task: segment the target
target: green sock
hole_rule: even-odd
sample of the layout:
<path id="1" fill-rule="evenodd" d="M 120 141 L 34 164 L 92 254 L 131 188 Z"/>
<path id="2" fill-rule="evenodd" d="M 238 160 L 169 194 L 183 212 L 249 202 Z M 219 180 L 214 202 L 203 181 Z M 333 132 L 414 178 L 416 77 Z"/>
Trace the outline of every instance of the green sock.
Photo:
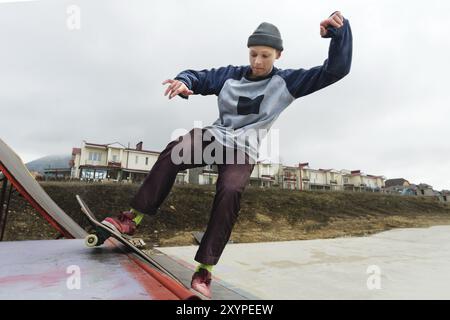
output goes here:
<path id="1" fill-rule="evenodd" d="M 197 267 L 196 271 L 197 273 L 200 269 L 204 269 L 210 272 L 211 273 L 212 273 L 213 265 L 201 264 L 200 263 Z"/>
<path id="2" fill-rule="evenodd" d="M 132 220 L 137 224 L 135 225 L 139 225 L 141 222 L 144 216 L 144 214 L 136 210 L 131 208 L 130 210 L 135 216 L 136 217 Z"/>

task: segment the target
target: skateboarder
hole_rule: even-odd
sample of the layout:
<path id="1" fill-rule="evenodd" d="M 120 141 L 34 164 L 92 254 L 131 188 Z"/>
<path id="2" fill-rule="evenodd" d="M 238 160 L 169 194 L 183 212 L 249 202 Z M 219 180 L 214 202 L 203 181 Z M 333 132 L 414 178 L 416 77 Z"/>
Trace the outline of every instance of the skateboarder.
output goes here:
<path id="1" fill-rule="evenodd" d="M 170 191 L 179 171 L 212 163 L 218 164 L 218 177 L 215 196 L 208 225 L 194 260 L 200 263 L 193 276 L 191 284 L 192 288 L 209 297 L 211 296 L 210 284 L 212 267 L 216 265 L 230 236 L 239 212 L 241 196 L 252 172 L 258 153 L 260 137 L 251 138 L 249 132 L 268 130 L 282 111 L 296 99 L 314 92 L 339 80 L 349 73 L 352 59 L 352 36 L 349 23 L 338 10 L 320 23 L 320 35 L 324 38 L 331 38 L 327 60 L 322 65 L 309 69 L 279 69 L 274 66 L 275 60 L 279 59 L 283 50 L 283 43 L 278 27 L 263 21 L 249 37 L 248 42 L 250 66 L 231 66 L 199 71 L 185 70 L 172 79 L 164 80 L 163 85 L 169 84 L 164 94 L 170 99 L 178 95 L 186 100 L 191 94 L 218 95 L 219 118 L 210 126 L 192 129 L 189 133 L 169 143 L 160 155 L 130 204 L 132 209 L 122 213 L 116 218 L 107 218 L 102 222 L 125 234 L 133 234 L 145 214 L 154 215 Z M 212 161 L 205 158 L 206 150 L 211 150 Z"/>

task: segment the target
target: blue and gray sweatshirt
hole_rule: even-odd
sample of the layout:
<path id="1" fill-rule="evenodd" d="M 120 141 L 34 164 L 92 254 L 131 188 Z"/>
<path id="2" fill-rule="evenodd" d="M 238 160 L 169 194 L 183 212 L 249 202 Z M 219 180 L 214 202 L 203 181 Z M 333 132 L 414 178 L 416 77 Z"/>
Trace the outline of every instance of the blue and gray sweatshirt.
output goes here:
<path id="1" fill-rule="evenodd" d="M 230 148 L 237 148 L 246 152 L 253 160 L 257 160 L 260 143 L 282 111 L 296 99 L 305 96 L 336 82 L 349 73 L 352 59 L 352 34 L 348 20 L 344 18 L 344 25 L 340 28 L 329 27 L 325 38 L 331 38 L 328 57 L 322 65 L 307 70 L 303 69 L 280 69 L 273 67 L 272 71 L 267 76 L 259 78 L 250 78 L 251 72 L 251 66 L 230 66 L 199 71 L 185 70 L 174 78 L 181 81 L 195 94 L 208 95 L 218 95 L 219 118 L 210 126 L 205 127 L 214 137 L 216 141 Z"/>

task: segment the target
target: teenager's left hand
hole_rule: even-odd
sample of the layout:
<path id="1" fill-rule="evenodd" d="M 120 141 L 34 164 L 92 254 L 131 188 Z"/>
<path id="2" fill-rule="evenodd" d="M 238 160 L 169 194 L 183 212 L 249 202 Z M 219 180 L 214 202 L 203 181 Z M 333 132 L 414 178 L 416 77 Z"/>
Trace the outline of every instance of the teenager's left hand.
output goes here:
<path id="1" fill-rule="evenodd" d="M 337 28 L 342 28 L 344 19 L 341 13 L 342 12 L 337 11 L 325 20 L 323 20 L 320 24 L 320 34 L 323 38 L 327 33 L 327 27 L 330 26 Z"/>

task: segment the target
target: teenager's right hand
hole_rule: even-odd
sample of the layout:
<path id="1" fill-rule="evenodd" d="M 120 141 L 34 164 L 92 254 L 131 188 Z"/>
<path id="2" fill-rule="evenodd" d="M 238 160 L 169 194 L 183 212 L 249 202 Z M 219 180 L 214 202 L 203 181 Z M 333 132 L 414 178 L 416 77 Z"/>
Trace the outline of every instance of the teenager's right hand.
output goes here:
<path id="1" fill-rule="evenodd" d="M 167 96 L 169 93 L 169 99 L 173 98 L 179 94 L 186 96 L 192 95 L 193 91 L 188 88 L 187 87 L 184 83 L 178 80 L 168 79 L 161 83 L 164 85 L 169 83 L 170 84 L 167 88 L 164 95 Z"/>

